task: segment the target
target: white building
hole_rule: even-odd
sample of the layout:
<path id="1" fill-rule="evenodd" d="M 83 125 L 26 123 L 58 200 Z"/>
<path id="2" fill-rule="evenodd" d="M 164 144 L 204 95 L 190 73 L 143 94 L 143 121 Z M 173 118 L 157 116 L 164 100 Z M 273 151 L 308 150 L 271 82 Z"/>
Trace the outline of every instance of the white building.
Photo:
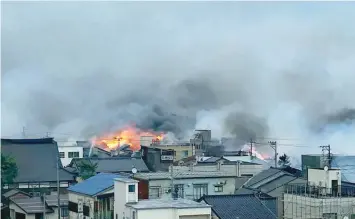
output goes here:
<path id="1" fill-rule="evenodd" d="M 299 184 L 287 185 L 285 188 L 285 192 L 283 196 L 284 207 L 284 218 L 290 219 L 293 218 L 305 219 L 322 218 L 331 219 L 339 218 L 346 219 L 355 218 L 355 184 L 347 183 L 341 181 L 341 171 L 338 169 L 330 169 L 327 168 L 323 169 L 308 169 L 308 184 Z"/>
<path id="2" fill-rule="evenodd" d="M 241 186 L 249 179 L 246 177 L 236 177 L 236 173 L 209 171 L 200 172 L 194 171 L 188 172 L 173 172 L 175 173 L 167 172 L 141 173 L 134 174 L 134 178 L 140 181 L 139 183 L 141 188 L 140 199 L 145 199 L 168 198 L 172 197 L 171 189 L 173 183 L 174 186 L 173 191 L 177 197 L 184 198 L 192 200 L 196 200 L 200 198 L 204 195 L 221 195 L 234 194 L 237 187 Z"/>
<path id="3" fill-rule="evenodd" d="M 211 219 L 211 206 L 205 204 L 183 199 L 152 200 L 138 200 L 138 181 L 132 179 L 124 178 L 116 178 L 114 188 L 114 210 L 115 218 L 120 219 L 152 219 L 156 218 L 171 219 Z"/>
<path id="4" fill-rule="evenodd" d="M 58 148 L 60 157 L 62 164 L 64 167 L 70 164 L 71 160 L 74 158 L 83 158 L 83 146 L 79 146 L 76 144 L 72 145 L 58 145 Z"/>

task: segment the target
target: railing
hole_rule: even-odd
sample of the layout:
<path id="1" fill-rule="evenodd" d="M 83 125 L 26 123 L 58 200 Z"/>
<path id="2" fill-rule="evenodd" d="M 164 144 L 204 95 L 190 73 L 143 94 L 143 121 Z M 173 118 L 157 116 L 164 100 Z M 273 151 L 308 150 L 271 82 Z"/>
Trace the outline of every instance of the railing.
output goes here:
<path id="1" fill-rule="evenodd" d="M 307 196 L 317 198 L 346 197 L 355 197 L 355 187 L 353 186 L 346 186 L 340 185 L 336 187 L 332 188 L 328 188 L 319 186 L 315 186 L 307 184 L 290 184 L 284 186 L 284 191 L 286 194 L 290 194 L 303 196 Z"/>

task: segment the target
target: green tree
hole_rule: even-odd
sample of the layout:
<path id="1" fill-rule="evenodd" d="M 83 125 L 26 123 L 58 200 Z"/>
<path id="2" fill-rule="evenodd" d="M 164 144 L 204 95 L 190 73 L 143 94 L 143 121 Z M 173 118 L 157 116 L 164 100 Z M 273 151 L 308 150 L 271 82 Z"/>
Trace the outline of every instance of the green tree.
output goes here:
<path id="1" fill-rule="evenodd" d="M 18 167 L 17 167 L 15 159 L 13 157 L 4 155 L 1 152 L 1 185 L 3 188 L 4 184 L 12 184 L 17 176 L 18 174 Z"/>
<path id="2" fill-rule="evenodd" d="M 84 180 L 85 180 L 95 175 L 96 175 L 96 170 L 98 166 L 98 163 L 93 163 L 88 160 L 81 160 L 81 161 L 77 163 L 77 165 L 79 173 L 79 177 L 80 177 Z"/>
<path id="3" fill-rule="evenodd" d="M 291 162 L 290 164 L 290 157 L 284 153 L 283 155 L 279 156 L 278 165 L 281 167 L 285 167 L 290 166 Z"/>

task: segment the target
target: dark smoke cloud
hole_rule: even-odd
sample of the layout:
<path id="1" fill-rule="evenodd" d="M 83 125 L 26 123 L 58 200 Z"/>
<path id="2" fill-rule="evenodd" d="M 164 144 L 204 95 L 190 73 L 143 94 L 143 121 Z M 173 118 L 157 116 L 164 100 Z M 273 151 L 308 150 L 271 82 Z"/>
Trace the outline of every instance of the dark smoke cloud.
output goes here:
<path id="1" fill-rule="evenodd" d="M 57 137 L 62 133 L 74 138 L 86 138 L 109 131 L 114 131 L 130 122 L 136 123 L 139 127 L 162 131 L 170 131 L 179 136 L 186 135 L 195 128 L 212 130 L 212 135 L 219 137 L 229 134 L 247 140 L 254 137 L 274 136 L 278 137 L 313 138 L 305 144 L 312 144 L 320 139 L 317 133 L 312 128 L 312 124 L 317 124 L 321 115 L 333 115 L 340 108 L 354 109 L 354 73 L 355 29 L 351 27 L 355 20 L 350 3 L 328 3 L 302 2 L 286 4 L 282 3 L 239 2 L 38 2 L 2 2 L 2 136 L 18 137 L 23 125 L 30 132 L 44 134 L 48 131 Z M 327 144 L 348 144 L 353 136 L 338 135 L 325 139 Z M 337 119 L 320 119 L 330 123 Z"/>
<path id="2" fill-rule="evenodd" d="M 226 117 L 225 122 L 225 127 L 228 132 L 234 137 L 239 140 L 244 141 L 244 144 L 251 141 L 251 140 L 255 141 L 258 139 L 263 138 L 268 136 L 269 126 L 268 128 L 267 120 L 263 118 L 255 116 L 255 115 L 244 112 L 233 112 Z"/>

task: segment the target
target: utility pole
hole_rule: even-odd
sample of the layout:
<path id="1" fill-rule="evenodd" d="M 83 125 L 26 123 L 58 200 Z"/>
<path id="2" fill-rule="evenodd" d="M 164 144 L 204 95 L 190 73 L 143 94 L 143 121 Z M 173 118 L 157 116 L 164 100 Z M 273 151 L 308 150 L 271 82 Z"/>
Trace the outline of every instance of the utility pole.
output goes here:
<path id="1" fill-rule="evenodd" d="M 57 166 L 56 170 L 57 174 L 57 196 L 58 212 L 58 219 L 61 219 L 61 213 L 60 198 L 60 187 L 59 172 L 59 163 L 60 159 L 59 157 L 59 153 L 57 153 L 57 163 L 56 167 Z"/>
<path id="2" fill-rule="evenodd" d="M 24 125 L 22 128 L 22 136 L 24 140 L 26 138 L 25 127 Z"/>
<path id="3" fill-rule="evenodd" d="M 278 157 L 277 148 L 277 142 L 275 141 L 269 141 L 270 146 L 274 151 L 274 160 L 275 164 L 274 162 L 275 168 L 277 168 L 277 155 Z"/>
<path id="4" fill-rule="evenodd" d="M 43 209 L 43 219 L 46 219 L 46 206 L 45 193 L 43 193 L 43 204 L 44 202 Z"/>
<path id="5" fill-rule="evenodd" d="M 175 193 L 174 188 L 174 174 L 173 176 L 174 172 L 174 169 L 173 171 L 174 166 L 172 164 L 171 166 L 171 195 L 173 200 L 174 198 L 174 191 Z"/>
<path id="6" fill-rule="evenodd" d="M 328 166 L 328 168 L 331 168 L 331 149 L 330 145 L 326 145 L 324 146 L 320 146 L 321 149 L 322 147 L 323 159 L 323 164 L 324 166 Z"/>
<path id="7" fill-rule="evenodd" d="M 251 137 L 250 142 L 250 156 L 252 160 L 253 158 L 253 140 Z"/>

